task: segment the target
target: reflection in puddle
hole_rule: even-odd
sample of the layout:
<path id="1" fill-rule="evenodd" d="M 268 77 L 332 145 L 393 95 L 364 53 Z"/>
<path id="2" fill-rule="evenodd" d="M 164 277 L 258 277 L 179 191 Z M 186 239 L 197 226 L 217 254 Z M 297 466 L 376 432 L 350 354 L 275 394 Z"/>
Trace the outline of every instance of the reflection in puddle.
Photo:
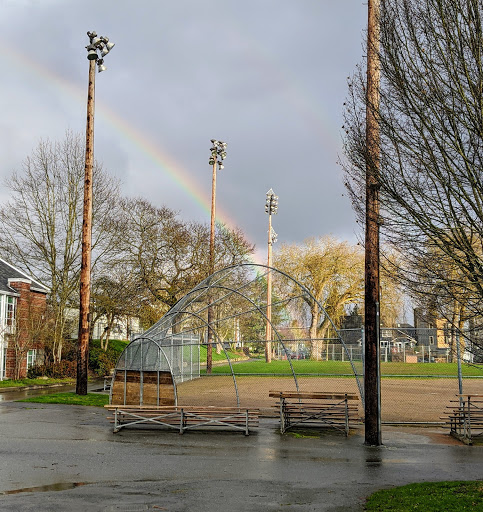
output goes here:
<path id="1" fill-rule="evenodd" d="M 81 486 L 86 485 L 86 483 L 80 483 L 66 482 L 64 483 L 59 483 L 40 486 L 18 489 L 0 492 L 0 495 L 4 495 L 17 494 L 25 492 L 41 492 L 58 491 L 62 491 L 72 489 Z"/>
<path id="2" fill-rule="evenodd" d="M 382 462 L 381 458 L 377 457 L 366 458 L 366 464 L 369 466 L 380 466 Z"/>

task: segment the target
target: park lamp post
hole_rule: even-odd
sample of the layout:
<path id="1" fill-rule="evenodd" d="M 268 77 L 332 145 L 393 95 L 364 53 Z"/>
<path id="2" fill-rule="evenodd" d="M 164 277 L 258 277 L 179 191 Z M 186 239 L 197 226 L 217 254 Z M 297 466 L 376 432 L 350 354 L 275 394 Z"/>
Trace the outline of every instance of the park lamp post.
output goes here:
<path id="1" fill-rule="evenodd" d="M 213 139 L 211 139 L 212 146 L 210 149 L 211 155 L 208 163 L 212 166 L 212 187 L 211 210 L 210 238 L 209 253 L 209 275 L 213 274 L 215 269 L 215 231 L 216 209 L 216 178 L 217 168 L 220 170 L 224 168 L 223 161 L 227 155 L 226 151 L 227 143 Z M 206 372 L 211 374 L 212 368 L 212 355 L 213 333 L 212 327 L 213 317 L 213 309 L 211 303 L 211 296 L 209 296 L 208 313 L 208 328 L 207 353 Z"/>
<path id="2" fill-rule="evenodd" d="M 266 314 L 267 318 L 266 329 L 266 339 L 265 358 L 267 363 L 271 363 L 271 342 L 272 338 L 271 317 L 272 287 L 272 278 L 271 274 L 272 258 L 272 246 L 277 240 L 277 235 L 272 227 L 272 222 L 271 218 L 272 214 L 277 214 L 278 206 L 278 197 L 274 193 L 272 188 L 266 194 L 265 212 L 268 214 L 269 221 L 268 230 L 268 260 L 267 267 L 268 265 L 267 280 L 267 310 Z"/>
<path id="3" fill-rule="evenodd" d="M 94 128 L 95 80 L 95 68 L 97 63 L 98 72 L 105 71 L 104 58 L 114 46 L 107 37 L 98 37 L 96 32 L 87 32 L 90 42 L 86 47 L 89 64 L 86 135 L 84 192 L 82 238 L 79 321 L 77 356 L 77 370 L 76 393 L 80 395 L 87 395 L 87 387 L 88 351 L 90 329 L 89 325 L 91 265 L 92 233 L 93 162 Z"/>

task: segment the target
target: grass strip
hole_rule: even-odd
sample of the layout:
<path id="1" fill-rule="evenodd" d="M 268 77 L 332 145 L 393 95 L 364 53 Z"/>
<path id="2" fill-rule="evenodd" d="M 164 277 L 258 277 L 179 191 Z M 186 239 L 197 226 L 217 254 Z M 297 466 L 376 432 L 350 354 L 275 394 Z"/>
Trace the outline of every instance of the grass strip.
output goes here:
<path id="1" fill-rule="evenodd" d="M 54 393 L 46 395 L 37 396 L 24 399 L 18 400 L 20 402 L 60 404 L 89 406 L 102 407 L 109 403 L 109 396 L 106 394 L 89 393 L 86 395 L 78 395 L 73 392 L 66 392 L 64 393 Z"/>
<path id="2" fill-rule="evenodd" d="M 225 351 L 222 350 L 220 353 L 217 353 L 216 348 L 213 348 L 212 353 L 212 361 L 226 361 Z M 226 350 L 228 356 L 231 360 L 242 359 L 247 357 L 241 352 L 234 352 L 230 350 Z M 200 345 L 200 362 L 206 363 L 207 357 L 207 350 L 206 345 Z"/>
<path id="3" fill-rule="evenodd" d="M 425 377 L 440 376 L 457 377 L 457 367 L 456 363 L 383 363 L 381 365 L 381 376 L 410 376 Z M 313 374 L 352 375 L 352 368 L 349 362 L 335 361 L 291 360 L 296 374 Z M 272 360 L 271 364 L 261 360 L 256 361 L 238 362 L 233 365 L 236 374 L 290 374 L 291 370 L 288 360 Z M 483 367 L 464 365 L 463 370 L 463 377 L 483 377 Z M 214 366 L 212 370 L 212 374 L 223 374 L 230 373 L 229 364 Z M 362 364 L 358 362 L 354 364 L 361 372 Z"/>
<path id="4" fill-rule="evenodd" d="M 0 388 L 20 387 L 31 386 L 42 386 L 56 384 L 70 384 L 75 383 L 75 379 L 69 378 L 60 379 L 52 378 L 37 378 L 31 379 L 23 378 L 25 379 L 11 380 L 6 380 L 0 381 Z"/>
<path id="5" fill-rule="evenodd" d="M 366 511 L 393 512 L 405 512 L 409 511 L 434 512 L 449 511 L 454 512 L 483 510 L 483 481 L 456 481 L 454 482 L 434 482 L 416 483 L 394 488 L 379 491 L 373 494 L 366 500 Z"/>

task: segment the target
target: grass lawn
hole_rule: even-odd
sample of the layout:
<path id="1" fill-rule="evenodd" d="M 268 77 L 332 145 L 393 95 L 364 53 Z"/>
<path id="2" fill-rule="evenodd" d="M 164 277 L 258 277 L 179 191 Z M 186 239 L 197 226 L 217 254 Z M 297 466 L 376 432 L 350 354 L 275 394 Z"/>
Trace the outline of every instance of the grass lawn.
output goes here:
<path id="1" fill-rule="evenodd" d="M 378 491 L 369 497 L 366 504 L 366 511 L 395 512 L 417 511 L 426 512 L 436 512 L 449 511 L 454 512 L 483 510 L 483 481 L 478 481 L 461 482 L 445 482 L 417 483 L 391 489 Z"/>
<path id="2" fill-rule="evenodd" d="M 222 351 L 219 355 L 215 348 L 212 352 L 212 361 L 226 361 L 225 351 Z M 246 357 L 243 353 L 239 352 L 235 352 L 227 350 L 228 355 L 231 360 L 238 359 Z M 200 345 L 200 360 L 202 363 L 206 363 L 207 355 L 206 345 Z"/>
<path id="3" fill-rule="evenodd" d="M 433 376 L 457 376 L 457 363 L 381 363 L 381 375 Z M 349 362 L 333 361 L 293 360 L 292 362 L 294 369 L 297 374 L 318 374 L 341 375 L 352 375 L 352 369 Z M 262 360 L 235 363 L 233 366 L 236 374 L 291 374 L 289 362 L 274 360 L 269 364 Z M 483 377 L 483 367 L 479 367 L 463 365 L 463 376 L 478 376 Z M 214 366 L 211 373 L 215 374 L 223 374 L 230 373 L 229 365 Z M 356 367 L 362 369 L 362 363 L 357 363 Z"/>
<path id="4" fill-rule="evenodd" d="M 0 388 L 17 387 L 31 386 L 40 385 L 65 384 L 70 384 L 75 382 L 75 379 L 69 378 L 61 379 L 47 378 L 49 379 L 38 378 L 30 379 L 24 378 L 26 379 L 12 380 L 6 380 L 0 381 Z"/>
<path id="5" fill-rule="evenodd" d="M 78 395 L 73 392 L 69 392 L 65 393 L 56 393 L 45 395 L 19 400 L 19 402 L 42 403 L 68 404 L 73 405 L 91 406 L 102 407 L 109 403 L 109 395 L 90 393 L 86 395 Z"/>

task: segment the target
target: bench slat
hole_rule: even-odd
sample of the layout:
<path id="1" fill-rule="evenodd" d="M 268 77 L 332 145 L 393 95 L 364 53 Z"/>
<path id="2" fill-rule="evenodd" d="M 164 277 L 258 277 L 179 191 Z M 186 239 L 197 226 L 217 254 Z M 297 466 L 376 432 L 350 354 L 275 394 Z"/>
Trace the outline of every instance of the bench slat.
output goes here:
<path id="1" fill-rule="evenodd" d="M 269 397 L 276 398 L 297 398 L 304 399 L 338 399 L 343 400 L 346 398 L 349 400 L 359 400 L 359 395 L 352 393 L 330 392 L 308 392 L 300 391 L 302 392 L 292 391 L 275 391 L 271 390 L 273 391 L 269 391 Z"/>

